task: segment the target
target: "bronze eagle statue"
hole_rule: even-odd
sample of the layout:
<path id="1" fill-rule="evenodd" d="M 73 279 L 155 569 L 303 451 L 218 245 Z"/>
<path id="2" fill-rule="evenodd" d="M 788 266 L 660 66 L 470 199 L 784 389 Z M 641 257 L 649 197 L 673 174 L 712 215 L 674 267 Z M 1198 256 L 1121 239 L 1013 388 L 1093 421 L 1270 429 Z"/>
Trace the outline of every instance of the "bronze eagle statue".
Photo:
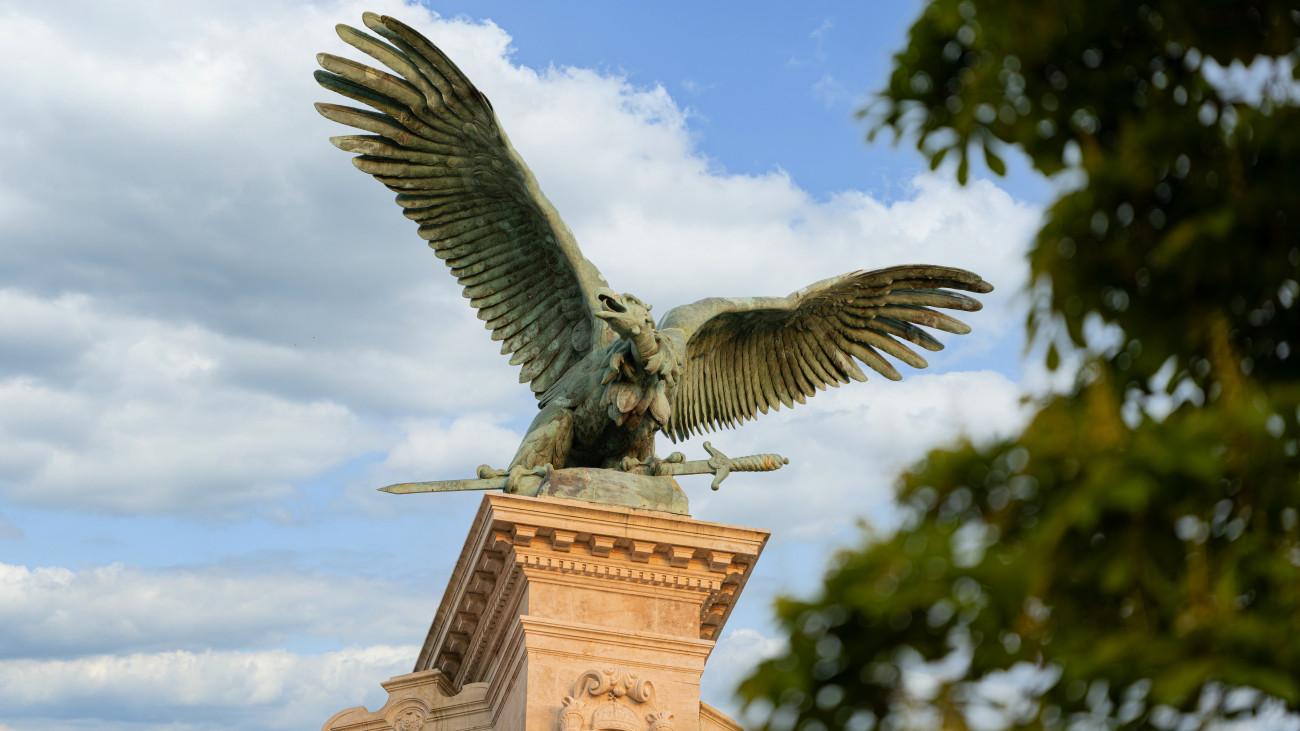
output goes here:
<path id="1" fill-rule="evenodd" d="M 928 363 L 902 340 L 933 352 L 944 347 L 921 326 L 958 334 L 969 333 L 970 327 L 933 308 L 978 311 L 981 303 L 952 289 L 985 294 L 994 288 L 972 272 L 947 267 L 912 265 L 854 272 L 818 282 L 784 297 L 710 298 L 670 310 L 656 325 L 649 306 L 630 294 L 612 291 L 576 241 L 505 134 L 489 102 L 451 60 L 421 34 L 394 18 L 366 13 L 362 21 L 378 37 L 342 24 L 336 27 L 341 39 L 391 69 L 395 75 L 331 54 L 319 54 L 318 83 L 375 111 L 320 102 L 315 108 L 327 118 L 371 134 L 331 137 L 332 144 L 356 155 L 352 163 L 397 193 L 396 202 L 463 288 L 463 292 L 538 399 L 540 410 L 507 470 L 480 469 L 480 477 L 509 476 L 511 484 L 541 468 L 586 467 L 655 470 L 654 438 L 661 430 L 674 441 L 696 433 L 739 424 L 782 406 L 791 407 L 831 385 L 867 380 L 855 359 L 892 381 L 902 378 L 885 354 L 920 369 Z"/>

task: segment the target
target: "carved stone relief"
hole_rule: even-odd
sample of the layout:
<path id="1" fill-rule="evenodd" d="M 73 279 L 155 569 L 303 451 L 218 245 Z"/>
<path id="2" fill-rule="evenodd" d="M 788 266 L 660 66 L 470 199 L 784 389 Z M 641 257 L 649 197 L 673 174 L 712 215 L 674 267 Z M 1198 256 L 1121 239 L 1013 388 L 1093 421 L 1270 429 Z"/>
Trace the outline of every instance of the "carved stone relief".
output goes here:
<path id="1" fill-rule="evenodd" d="M 589 670 L 580 675 L 571 688 L 571 694 L 562 700 L 559 731 L 673 731 L 673 715 L 656 707 L 653 684 L 622 668 Z"/>
<path id="2" fill-rule="evenodd" d="M 426 714 L 421 708 L 415 707 L 408 707 L 397 715 L 393 720 L 393 727 L 394 731 L 422 731 L 426 721 Z"/>

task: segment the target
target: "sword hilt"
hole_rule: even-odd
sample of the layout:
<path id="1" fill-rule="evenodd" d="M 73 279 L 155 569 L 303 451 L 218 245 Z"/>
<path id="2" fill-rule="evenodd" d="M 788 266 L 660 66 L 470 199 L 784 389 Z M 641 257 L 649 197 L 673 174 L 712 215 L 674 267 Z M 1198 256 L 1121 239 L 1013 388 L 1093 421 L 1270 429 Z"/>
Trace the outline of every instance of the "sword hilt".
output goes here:
<path id="1" fill-rule="evenodd" d="M 772 471 L 778 469 L 782 466 L 789 463 L 788 459 L 776 454 L 761 454 L 730 459 L 730 470 L 735 471 Z"/>
<path id="2" fill-rule="evenodd" d="M 773 471 L 789 463 L 788 459 L 776 454 L 764 454 L 754 455 L 733 459 L 729 458 L 706 441 L 702 444 L 711 456 L 708 461 L 709 465 L 714 471 L 714 478 L 711 484 L 711 489 L 715 491 L 719 489 L 721 482 L 733 471 Z"/>

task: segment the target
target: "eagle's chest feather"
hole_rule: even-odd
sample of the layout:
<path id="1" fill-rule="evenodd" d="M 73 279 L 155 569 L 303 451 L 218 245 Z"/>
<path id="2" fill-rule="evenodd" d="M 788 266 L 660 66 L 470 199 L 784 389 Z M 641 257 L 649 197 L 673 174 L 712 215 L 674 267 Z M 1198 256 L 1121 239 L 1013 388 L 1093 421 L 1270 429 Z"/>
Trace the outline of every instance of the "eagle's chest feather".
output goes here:
<path id="1" fill-rule="evenodd" d="M 604 423 L 587 425 L 597 431 L 607 431 L 611 426 L 628 432 L 645 431 L 639 428 L 648 417 L 650 431 L 659 431 L 667 426 L 671 412 L 671 406 L 684 362 L 684 349 L 678 338 L 666 333 L 655 332 L 655 340 L 657 347 L 653 353 L 642 358 L 638 356 L 630 342 L 622 340 L 609 344 L 602 368 L 597 403 L 593 404 L 600 415 L 595 418 Z"/>

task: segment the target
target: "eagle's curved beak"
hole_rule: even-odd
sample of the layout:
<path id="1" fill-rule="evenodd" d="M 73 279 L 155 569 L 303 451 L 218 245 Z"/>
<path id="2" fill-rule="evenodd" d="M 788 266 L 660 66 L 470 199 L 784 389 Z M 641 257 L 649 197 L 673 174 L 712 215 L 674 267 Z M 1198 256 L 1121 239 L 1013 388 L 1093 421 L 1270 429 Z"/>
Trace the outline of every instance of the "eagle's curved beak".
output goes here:
<path id="1" fill-rule="evenodd" d="M 596 296 L 601 302 L 605 311 L 594 313 L 599 317 L 606 319 L 612 318 L 614 314 L 623 314 L 627 312 L 627 307 L 622 303 L 620 294 L 612 293 L 601 293 Z"/>
<path id="2" fill-rule="evenodd" d="M 640 335 L 645 327 L 653 330 L 653 323 L 648 318 L 647 308 L 634 298 L 625 299 L 624 295 L 605 290 L 597 294 L 603 309 L 594 313 L 598 317 L 604 320 L 623 338 L 634 338 Z"/>

